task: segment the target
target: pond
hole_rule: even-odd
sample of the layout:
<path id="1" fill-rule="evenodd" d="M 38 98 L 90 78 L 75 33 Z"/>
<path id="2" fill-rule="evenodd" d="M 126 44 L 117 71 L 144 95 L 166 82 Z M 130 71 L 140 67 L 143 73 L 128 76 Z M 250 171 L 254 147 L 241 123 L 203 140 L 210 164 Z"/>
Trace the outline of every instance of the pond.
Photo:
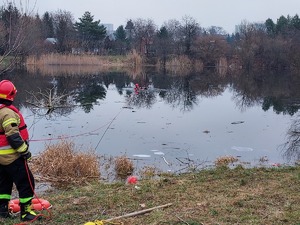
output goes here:
<path id="1" fill-rule="evenodd" d="M 297 131 L 299 118 L 298 113 L 300 106 L 300 80 L 297 75 L 285 74 L 265 74 L 261 73 L 247 74 L 237 74 L 233 76 L 223 76 L 212 70 L 206 70 L 201 73 L 193 73 L 176 75 L 158 72 L 152 69 L 146 69 L 139 73 L 119 71 L 110 71 L 104 72 L 94 71 L 82 72 L 77 68 L 75 73 L 60 72 L 57 68 L 55 73 L 45 73 L 38 71 L 16 71 L 1 78 L 13 80 L 18 90 L 18 94 L 15 103 L 22 111 L 29 128 L 30 136 L 30 148 L 33 154 L 37 154 L 45 149 L 45 146 L 64 140 L 73 141 L 77 149 L 86 150 L 95 149 L 99 155 L 114 156 L 125 155 L 136 161 L 139 166 L 153 166 L 170 171 L 179 171 L 191 165 L 198 167 L 206 165 L 213 165 L 216 158 L 224 156 L 232 156 L 238 159 L 238 163 L 250 166 L 260 165 L 275 166 L 281 164 L 292 164 L 299 160 L 299 150 L 291 145 L 297 143 L 297 138 L 293 136 Z M 52 110 L 41 107 L 51 93 L 59 107 Z"/>

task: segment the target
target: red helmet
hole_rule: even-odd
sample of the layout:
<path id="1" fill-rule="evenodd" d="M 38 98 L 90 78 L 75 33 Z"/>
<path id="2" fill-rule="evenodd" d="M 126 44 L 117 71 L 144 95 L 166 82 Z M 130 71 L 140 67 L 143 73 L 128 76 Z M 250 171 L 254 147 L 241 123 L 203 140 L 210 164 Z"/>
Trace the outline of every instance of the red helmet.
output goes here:
<path id="1" fill-rule="evenodd" d="M 3 99 L 13 101 L 15 96 L 16 96 L 17 90 L 12 82 L 8 80 L 2 80 L 0 83 L 0 99 Z"/>

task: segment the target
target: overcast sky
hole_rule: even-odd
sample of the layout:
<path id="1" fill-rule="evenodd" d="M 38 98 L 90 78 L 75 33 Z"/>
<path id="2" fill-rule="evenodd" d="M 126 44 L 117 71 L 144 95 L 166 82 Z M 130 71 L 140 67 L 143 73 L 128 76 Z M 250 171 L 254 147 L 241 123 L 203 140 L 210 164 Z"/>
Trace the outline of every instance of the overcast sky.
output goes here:
<path id="1" fill-rule="evenodd" d="M 25 0 L 32 4 L 36 1 L 35 11 L 42 15 L 45 11 L 54 12 L 59 9 L 68 11 L 72 13 L 76 21 L 83 15 L 85 11 L 89 11 L 93 15 L 95 20 L 99 20 L 103 23 L 110 23 L 114 25 L 114 29 L 121 25 L 126 25 L 126 20 L 139 18 L 146 19 L 152 19 L 159 28 L 165 22 L 171 19 L 176 19 L 181 21 L 182 17 L 186 15 L 193 17 L 203 27 L 218 26 L 223 27 L 226 31 L 230 33 L 234 32 L 235 26 L 245 20 L 249 22 L 265 22 L 266 19 L 271 18 L 275 22 L 281 15 L 286 16 L 288 15 L 293 16 L 300 13 L 300 0 Z M 5 3 L 8 0 L 0 0 Z M 14 0 L 16 2 L 21 0 Z"/>

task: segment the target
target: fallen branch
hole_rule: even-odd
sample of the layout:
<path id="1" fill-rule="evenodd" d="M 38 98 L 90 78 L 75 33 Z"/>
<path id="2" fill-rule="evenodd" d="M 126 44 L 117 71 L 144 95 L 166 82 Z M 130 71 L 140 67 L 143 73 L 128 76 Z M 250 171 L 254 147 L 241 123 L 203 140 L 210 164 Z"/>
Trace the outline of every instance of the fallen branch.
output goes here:
<path id="1" fill-rule="evenodd" d="M 170 203 L 163 205 L 154 207 L 147 209 L 139 211 L 134 212 L 120 216 L 105 220 L 106 221 L 110 221 L 119 219 L 124 218 L 130 217 L 143 214 L 147 213 L 156 209 L 168 207 L 172 205 L 172 203 Z"/>

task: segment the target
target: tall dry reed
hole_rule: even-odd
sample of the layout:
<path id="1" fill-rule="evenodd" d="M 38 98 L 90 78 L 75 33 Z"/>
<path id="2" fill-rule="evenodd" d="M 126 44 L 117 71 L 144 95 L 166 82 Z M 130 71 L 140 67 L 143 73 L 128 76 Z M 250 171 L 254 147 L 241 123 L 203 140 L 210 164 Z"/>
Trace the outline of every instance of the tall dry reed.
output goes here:
<path id="1" fill-rule="evenodd" d="M 75 150 L 73 142 L 63 140 L 56 144 L 51 145 L 47 146 L 45 150 L 32 160 L 31 165 L 33 173 L 38 177 L 45 181 L 49 181 L 55 185 L 68 185 L 76 183 L 81 183 L 90 180 L 100 180 L 100 168 L 99 161 L 97 156 L 94 152 L 90 150 L 84 151 L 79 151 Z"/>
<path id="2" fill-rule="evenodd" d="M 115 159 L 115 169 L 116 175 L 120 178 L 124 179 L 133 173 L 134 167 L 133 162 L 130 160 L 125 156 L 120 156 Z"/>
<path id="3" fill-rule="evenodd" d="M 80 55 L 66 54 L 58 54 L 53 53 L 51 54 L 44 54 L 40 56 L 34 56 L 34 55 L 26 57 L 26 65 L 93 65 L 110 66 L 114 65 L 114 66 L 127 64 L 127 58 L 122 56 L 115 57 L 113 56 L 108 56 L 90 55 L 84 54 Z"/>
<path id="4" fill-rule="evenodd" d="M 127 54 L 126 58 L 127 56 L 127 60 L 128 64 L 129 64 L 133 67 L 138 67 L 142 66 L 143 62 L 143 59 L 141 55 L 139 54 L 134 50 L 128 54 Z"/>
<path id="5" fill-rule="evenodd" d="M 201 60 L 192 60 L 187 56 L 183 55 L 179 55 L 181 56 L 174 57 L 170 59 L 166 62 L 166 69 L 176 75 L 187 75 L 192 71 L 202 71 L 203 69 L 203 64 Z"/>

